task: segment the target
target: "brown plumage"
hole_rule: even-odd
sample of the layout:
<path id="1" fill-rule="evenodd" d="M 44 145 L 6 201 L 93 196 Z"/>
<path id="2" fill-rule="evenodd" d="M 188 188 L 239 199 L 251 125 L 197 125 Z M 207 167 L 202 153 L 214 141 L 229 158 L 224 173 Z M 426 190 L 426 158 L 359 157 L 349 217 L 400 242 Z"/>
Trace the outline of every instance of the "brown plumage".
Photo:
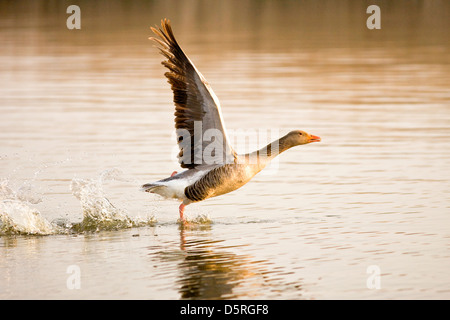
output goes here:
<path id="1" fill-rule="evenodd" d="M 178 44 L 173 34 L 169 19 L 165 19 L 161 21 L 161 28 L 150 28 L 159 38 L 151 37 L 150 39 L 158 43 L 160 52 L 168 59 L 161 63 L 170 70 L 164 74 L 171 86 L 174 95 L 175 113 L 175 126 L 177 134 L 177 141 L 180 148 L 179 159 L 182 168 L 194 168 L 203 162 L 199 157 L 195 158 L 199 153 L 196 147 L 204 149 L 205 145 L 200 145 L 199 139 L 200 135 L 194 136 L 195 122 L 201 123 L 202 136 L 207 129 L 219 129 L 224 138 L 227 136 L 221 119 L 219 102 L 206 80 L 196 68 Z M 236 155 L 227 140 L 223 138 L 223 158 L 226 163 L 234 162 Z"/>
<path id="2" fill-rule="evenodd" d="M 166 198 L 174 198 L 182 201 L 179 211 L 181 221 L 185 222 L 183 214 L 186 205 L 230 192 L 239 188 L 247 183 L 277 155 L 294 146 L 319 141 L 320 138 L 299 130 L 292 131 L 262 149 L 248 154 L 238 155 L 229 144 L 221 113 L 220 103 L 208 83 L 183 51 L 175 39 L 169 20 L 165 19 L 161 21 L 161 27 L 151 28 L 157 37 L 150 39 L 156 42 L 160 51 L 166 59 L 161 63 L 169 70 L 165 74 L 171 86 L 174 96 L 173 100 L 175 105 L 175 125 L 177 137 L 177 141 L 180 151 L 178 156 L 181 167 L 189 169 L 179 173 L 174 172 L 170 177 L 151 183 L 142 186 L 144 191 L 158 194 Z M 203 138 L 208 131 L 213 129 L 216 144 L 221 148 L 214 148 L 213 164 L 205 159 L 205 152 L 210 142 L 204 143 Z"/>

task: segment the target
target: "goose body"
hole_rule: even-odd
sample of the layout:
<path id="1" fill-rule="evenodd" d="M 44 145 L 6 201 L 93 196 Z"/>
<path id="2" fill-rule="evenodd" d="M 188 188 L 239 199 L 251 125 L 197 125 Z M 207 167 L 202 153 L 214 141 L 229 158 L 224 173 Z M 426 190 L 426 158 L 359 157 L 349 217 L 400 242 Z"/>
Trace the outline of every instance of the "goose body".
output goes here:
<path id="1" fill-rule="evenodd" d="M 191 203 L 222 195 L 238 189 L 247 183 L 275 157 L 282 152 L 294 146 L 319 141 L 320 138 L 299 130 L 292 131 L 265 147 L 249 154 L 238 155 L 230 145 L 222 118 L 221 107 L 218 99 L 205 79 L 193 64 L 178 44 L 173 34 L 169 20 L 165 19 L 161 21 L 161 28 L 151 28 L 158 38 L 149 38 L 157 43 L 162 54 L 167 59 L 161 63 L 170 70 L 164 74 L 170 84 L 174 94 L 175 114 L 175 126 L 180 152 L 178 156 L 180 167 L 187 169 L 179 173 L 174 172 L 170 177 L 141 186 L 143 191 L 158 194 L 165 198 L 182 200 L 179 211 L 181 221 L 185 222 L 183 214 L 185 206 Z M 211 135 L 215 138 L 213 143 L 206 143 L 202 141 L 202 137 Z"/>
<path id="2" fill-rule="evenodd" d="M 241 187 L 251 180 L 257 173 L 263 169 L 260 165 L 241 163 L 234 163 L 232 164 L 216 165 L 206 166 L 199 169 L 191 169 L 176 173 L 169 177 L 155 182 L 143 185 L 142 187 L 144 191 L 158 194 L 166 198 L 182 200 L 185 205 L 228 193 Z"/>

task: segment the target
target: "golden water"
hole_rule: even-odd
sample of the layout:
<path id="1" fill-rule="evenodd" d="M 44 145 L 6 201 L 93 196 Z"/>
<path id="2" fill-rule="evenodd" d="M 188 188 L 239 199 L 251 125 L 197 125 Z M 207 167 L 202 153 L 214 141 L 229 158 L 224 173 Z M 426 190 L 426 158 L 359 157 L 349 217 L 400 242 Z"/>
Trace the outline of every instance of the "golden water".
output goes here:
<path id="1" fill-rule="evenodd" d="M 77 1 L 81 9 L 81 30 L 66 29 L 68 2 L 60 1 L 50 6 L 44 1 L 17 1 L 0 3 L 0 115 L 0 195 L 2 214 L 12 221 L 15 233 L 51 234 L 44 236 L 0 235 L 0 298 L 130 298 L 149 299 L 212 298 L 313 299 L 332 298 L 450 298 L 450 201 L 450 73 L 448 1 L 381 2 L 382 30 L 367 30 L 365 2 L 353 1 L 230 1 L 159 1 L 143 4 L 103 1 Z M 149 28 L 165 17 L 171 18 L 177 39 L 217 93 L 231 138 L 240 130 L 274 132 L 282 135 L 295 128 L 320 136 L 323 142 L 295 148 L 281 155 L 276 169 L 261 173 L 239 191 L 187 207 L 186 214 L 193 222 L 190 228 L 178 227 L 178 204 L 138 191 L 141 184 L 164 178 L 179 169 L 174 154 L 172 97 L 157 51 L 148 40 Z M 94 227 L 85 231 L 68 227 L 80 224 L 86 210 L 94 210 Z M 80 267 L 80 289 L 71 289 L 67 282 L 71 265 Z M 368 289 L 369 266 L 378 266 L 381 289 Z M 121 223 L 111 225 L 107 220 L 120 211 Z M 257 141 L 257 148 L 271 141 Z"/>

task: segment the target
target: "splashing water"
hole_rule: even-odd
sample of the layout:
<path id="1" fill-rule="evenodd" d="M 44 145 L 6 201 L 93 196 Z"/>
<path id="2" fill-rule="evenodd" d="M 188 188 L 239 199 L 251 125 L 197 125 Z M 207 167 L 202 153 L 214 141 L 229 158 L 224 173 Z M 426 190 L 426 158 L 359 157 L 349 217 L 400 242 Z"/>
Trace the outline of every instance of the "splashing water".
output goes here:
<path id="1" fill-rule="evenodd" d="M 40 214 L 41 213 L 22 202 L 17 200 L 3 200 L 0 204 L 0 234 L 23 234 L 46 235 L 51 234 L 56 232 L 56 228 Z"/>
<path id="2" fill-rule="evenodd" d="M 106 197 L 103 187 L 103 183 L 108 180 L 112 180 L 119 179 L 121 174 L 120 170 L 116 169 L 103 171 L 98 179 L 91 179 L 87 180 L 79 179 L 73 179 L 70 186 L 72 193 L 80 202 L 82 206 L 83 216 L 83 220 L 79 223 L 72 225 L 72 229 L 76 231 L 88 231 L 111 230 L 143 226 L 148 225 L 153 225 L 155 221 L 154 217 L 144 218 L 130 218 L 129 214 L 123 209 L 116 208 Z"/>
<path id="3" fill-rule="evenodd" d="M 65 219 L 56 219 L 51 222 L 46 219 L 40 211 L 32 206 L 43 201 L 42 197 L 35 193 L 29 184 L 25 184 L 16 191 L 10 186 L 8 180 L 1 180 L 0 185 L 0 235 L 13 235 L 17 234 L 36 235 L 45 235 L 67 233 L 73 233 L 94 232 L 104 230 L 112 230 L 153 225 L 156 221 L 153 216 L 143 217 L 131 217 L 127 211 L 116 207 L 107 198 L 103 188 L 104 182 L 113 180 L 126 181 L 122 178 L 120 170 L 116 169 L 104 170 L 97 179 L 73 179 L 70 184 L 70 189 L 72 193 L 80 202 L 82 210 L 82 222 L 72 222 Z"/>
<path id="4" fill-rule="evenodd" d="M 194 217 L 192 217 L 186 216 L 186 221 L 190 226 L 197 225 L 201 226 L 204 225 L 208 225 L 212 224 L 212 220 L 208 214 L 205 214 L 201 213 Z M 180 219 L 178 219 L 178 223 L 181 223 Z"/>
<path id="5" fill-rule="evenodd" d="M 0 235 L 5 234 L 28 234 L 45 235 L 54 233 L 55 229 L 52 224 L 43 217 L 42 216 L 39 211 L 29 206 L 29 204 L 35 204 L 41 202 L 42 198 L 38 198 L 31 192 L 26 193 L 26 190 L 30 190 L 28 185 L 26 189 L 20 187 L 17 192 L 12 189 L 8 186 L 8 180 L 3 180 L 0 184 Z"/>

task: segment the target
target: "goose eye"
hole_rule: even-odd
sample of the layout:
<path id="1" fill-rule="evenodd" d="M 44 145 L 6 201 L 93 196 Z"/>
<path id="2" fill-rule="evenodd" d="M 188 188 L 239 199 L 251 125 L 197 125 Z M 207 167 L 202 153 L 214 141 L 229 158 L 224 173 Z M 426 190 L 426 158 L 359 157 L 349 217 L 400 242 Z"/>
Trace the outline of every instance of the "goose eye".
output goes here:
<path id="1" fill-rule="evenodd" d="M 303 135 L 301 132 L 297 133 L 301 136 Z"/>

